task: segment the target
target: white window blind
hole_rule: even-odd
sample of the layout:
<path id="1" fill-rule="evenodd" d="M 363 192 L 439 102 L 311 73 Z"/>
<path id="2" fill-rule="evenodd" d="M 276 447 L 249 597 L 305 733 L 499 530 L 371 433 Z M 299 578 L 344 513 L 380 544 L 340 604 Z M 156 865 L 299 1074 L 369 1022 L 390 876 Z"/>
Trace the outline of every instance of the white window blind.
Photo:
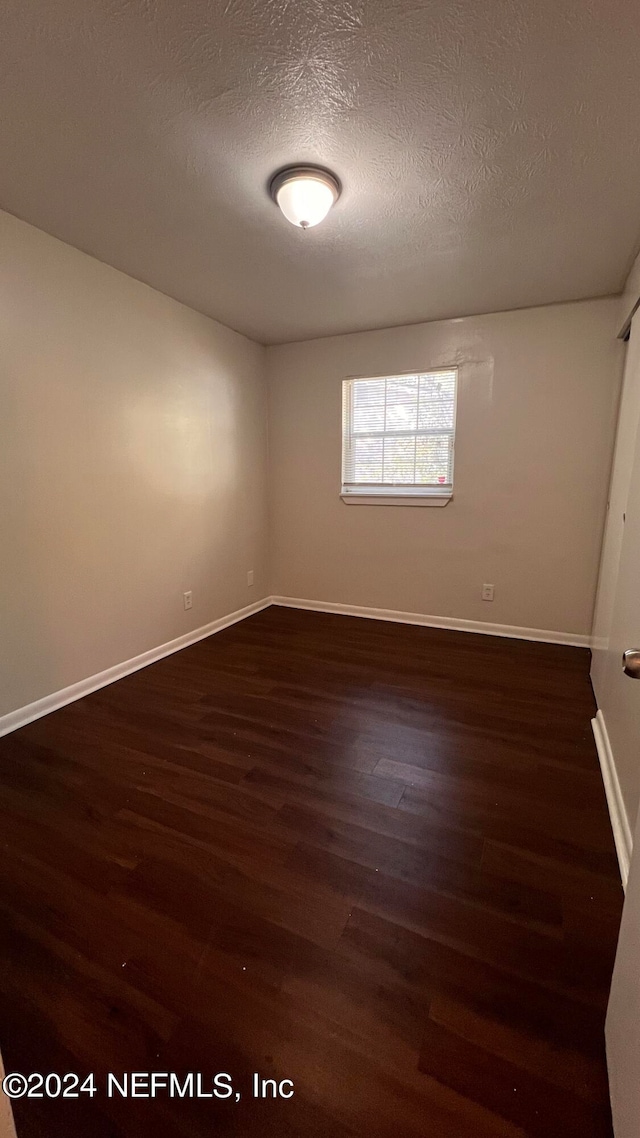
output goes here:
<path id="1" fill-rule="evenodd" d="M 347 379 L 343 384 L 343 452 L 342 495 L 363 493 L 380 496 L 446 494 L 452 493 L 456 402 L 457 369 L 449 368 L 420 373 L 374 378 Z"/>

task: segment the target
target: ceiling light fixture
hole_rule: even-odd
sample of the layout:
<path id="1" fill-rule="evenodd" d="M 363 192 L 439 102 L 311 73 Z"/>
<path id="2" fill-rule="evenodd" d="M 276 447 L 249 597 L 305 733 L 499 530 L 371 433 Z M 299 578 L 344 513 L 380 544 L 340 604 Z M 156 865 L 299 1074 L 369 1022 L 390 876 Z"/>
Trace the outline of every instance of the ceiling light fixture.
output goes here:
<path id="1" fill-rule="evenodd" d="M 293 166 L 282 170 L 275 174 L 270 183 L 270 194 L 286 218 L 293 224 L 304 229 L 314 226 L 323 220 L 340 195 L 341 189 L 339 180 L 330 172 L 319 167 L 305 166 Z"/>

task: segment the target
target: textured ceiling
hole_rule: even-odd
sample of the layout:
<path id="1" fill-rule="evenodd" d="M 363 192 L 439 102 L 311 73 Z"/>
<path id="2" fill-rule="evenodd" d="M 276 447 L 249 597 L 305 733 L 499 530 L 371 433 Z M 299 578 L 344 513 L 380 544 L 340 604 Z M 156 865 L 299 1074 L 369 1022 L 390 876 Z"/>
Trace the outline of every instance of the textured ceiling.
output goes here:
<path id="1" fill-rule="evenodd" d="M 638 67 L 639 5 L 633 0 L 65 0 L 4 0 L 0 44 L 0 207 L 265 343 L 619 292 L 640 232 L 640 87 Z M 287 224 L 265 192 L 272 171 L 293 160 L 329 165 L 345 186 L 341 199 L 322 226 L 305 233 Z"/>

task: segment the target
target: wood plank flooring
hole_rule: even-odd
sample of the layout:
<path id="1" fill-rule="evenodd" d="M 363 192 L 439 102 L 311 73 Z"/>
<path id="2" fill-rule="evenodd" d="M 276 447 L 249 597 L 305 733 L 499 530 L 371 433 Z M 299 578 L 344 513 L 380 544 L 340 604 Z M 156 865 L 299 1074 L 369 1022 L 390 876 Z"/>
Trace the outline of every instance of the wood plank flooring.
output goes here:
<path id="1" fill-rule="evenodd" d="M 0 740 L 0 1041 L 7 1071 L 96 1074 L 98 1095 L 71 1100 L 21 1099 L 14 1104 L 18 1136 L 198 1138 L 212 1135 L 398 1138 L 597 1138 L 611 1135 L 603 1045 L 603 1024 L 622 901 L 615 853 L 589 720 L 594 713 L 588 651 L 273 607 Z M 106 1072 L 149 1072 L 203 1073 L 229 1072 L 241 1100 L 106 1097 Z M 294 1083 L 292 1099 L 253 1099 L 252 1073 Z"/>

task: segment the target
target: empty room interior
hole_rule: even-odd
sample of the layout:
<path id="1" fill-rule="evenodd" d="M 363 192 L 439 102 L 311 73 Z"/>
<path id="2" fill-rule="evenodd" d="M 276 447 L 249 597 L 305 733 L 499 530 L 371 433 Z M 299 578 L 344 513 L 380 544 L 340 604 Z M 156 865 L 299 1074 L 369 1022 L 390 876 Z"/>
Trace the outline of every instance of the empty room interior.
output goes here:
<path id="1" fill-rule="evenodd" d="M 37 0 L 4 3 L 0 29 L 0 1138 L 624 1138 L 640 1138 L 640 836 L 640 546 L 640 9 L 629 0 L 476 0 Z"/>

